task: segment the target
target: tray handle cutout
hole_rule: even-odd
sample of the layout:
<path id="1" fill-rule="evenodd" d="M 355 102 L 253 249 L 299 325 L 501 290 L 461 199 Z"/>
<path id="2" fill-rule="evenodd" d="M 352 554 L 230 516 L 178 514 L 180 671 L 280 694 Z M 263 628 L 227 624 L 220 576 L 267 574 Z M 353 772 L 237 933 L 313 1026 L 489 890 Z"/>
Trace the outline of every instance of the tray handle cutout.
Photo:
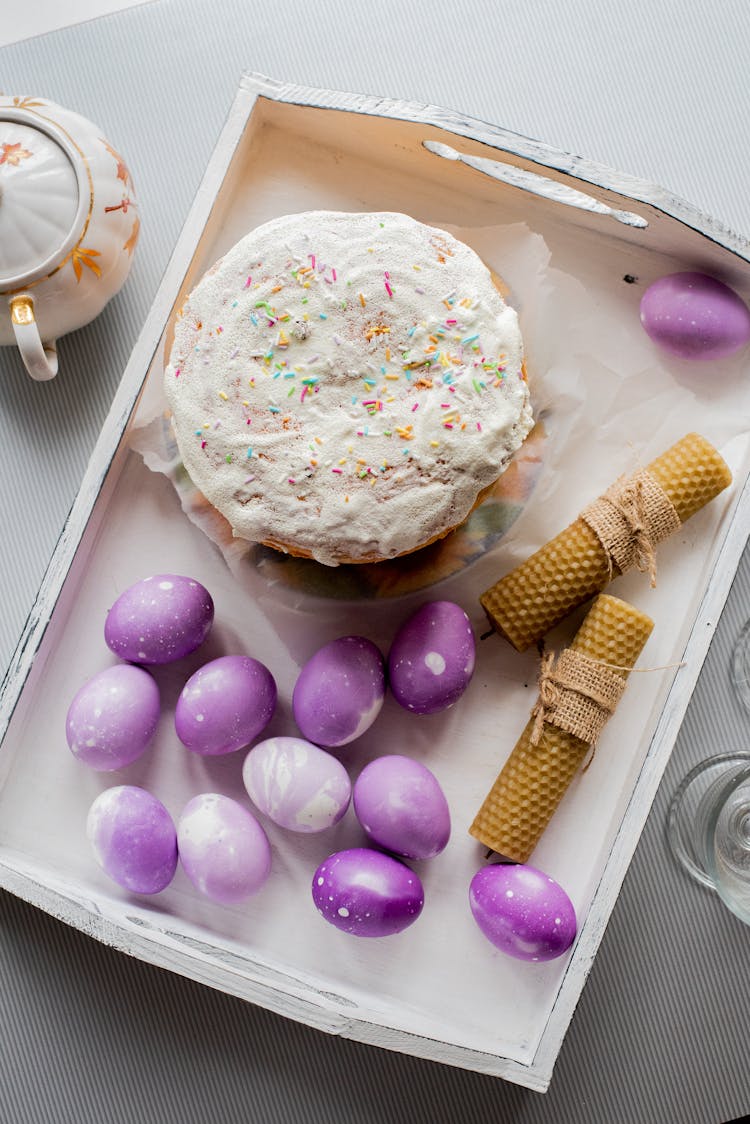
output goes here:
<path id="1" fill-rule="evenodd" d="M 492 178 L 563 204 L 610 217 L 628 226 L 642 228 L 648 228 L 647 220 L 632 212 L 615 209 L 584 192 L 538 174 L 499 161 L 464 154 L 446 144 L 430 140 L 423 140 L 423 147 L 441 158 L 462 163 Z"/>

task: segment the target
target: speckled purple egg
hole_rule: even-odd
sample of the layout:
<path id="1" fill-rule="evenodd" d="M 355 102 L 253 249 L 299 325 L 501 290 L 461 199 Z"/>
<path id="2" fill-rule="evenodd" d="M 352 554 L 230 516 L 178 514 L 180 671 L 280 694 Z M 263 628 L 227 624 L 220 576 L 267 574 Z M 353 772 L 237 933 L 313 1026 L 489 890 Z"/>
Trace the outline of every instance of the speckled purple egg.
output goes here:
<path id="1" fill-rule="evenodd" d="M 364 733 L 374 722 L 382 707 L 385 694 L 385 673 L 383 656 L 375 644 L 361 636 L 345 636 L 328 643 L 318 650 L 301 669 L 293 691 L 293 711 L 295 720 L 303 736 L 310 741 L 324 747 L 338 747 L 348 744 Z"/>
<path id="2" fill-rule="evenodd" d="M 101 793 L 91 805 L 87 819 L 87 835 L 97 861 L 108 876 L 125 889 L 138 894 L 155 894 L 166 888 L 173 879 L 177 863 L 177 847 L 176 828 L 168 811 L 158 799 L 142 788 L 124 785 L 110 788 Z"/>
<path id="3" fill-rule="evenodd" d="M 577 929 L 575 910 L 567 894 L 552 878 L 536 868 L 523 864 L 494 864 L 482 868 L 472 879 L 469 895 L 471 911 L 480 929 L 492 944 L 510 956 L 527 961 L 547 961 L 563 955 L 574 941 Z"/>
<path id="4" fill-rule="evenodd" d="M 267 881 L 271 868 L 271 849 L 265 831 L 249 810 L 231 798 L 215 793 L 203 793 L 192 798 L 185 807 L 177 824 L 177 834 L 179 858 L 190 880 L 198 890 L 212 900 L 227 905 L 239 903 L 256 893 Z"/>
<path id="5" fill-rule="evenodd" d="M 750 340 L 750 310 L 738 294 L 718 279 L 696 271 L 684 271 L 662 277 L 649 286 L 642 297 L 640 308 L 641 323 L 651 339 L 668 352 L 684 359 L 715 360 L 733 354 Z"/>
<path id="6" fill-rule="evenodd" d="M 112 771 L 129 765 L 144 753 L 154 736 L 160 716 L 160 700 L 158 687 L 149 672 L 130 664 L 119 664 L 101 671 L 81 687 L 71 702 L 66 718 L 66 734 L 69 748 L 80 761 L 98 771 Z"/>
<path id="7" fill-rule="evenodd" d="M 261 733 L 273 716 L 277 700 L 276 682 L 266 666 L 250 656 L 234 655 L 218 658 L 203 665 L 189 678 L 180 695 L 175 708 L 175 728 L 180 741 L 193 752 L 206 756 L 227 754 L 246 746 Z"/>
<path id="8" fill-rule="evenodd" d="M 401 862 L 380 852 L 365 848 L 354 848 L 334 853 L 320 865 L 313 876 L 312 893 L 314 904 L 325 920 L 342 931 L 361 937 L 381 937 L 401 932 L 417 920 L 424 906 L 424 891 L 419 877 Z"/>
<path id="9" fill-rule="evenodd" d="M 441 786 L 432 772 L 420 762 L 401 755 L 386 755 L 371 761 L 362 771 L 354 784 L 353 801 L 356 815 L 368 837 L 375 844 L 387 850 L 411 859 L 426 859 L 434 857 L 446 847 L 450 836 L 451 826 L 449 807 Z"/>
<path id="10" fill-rule="evenodd" d="M 419 715 L 433 714 L 452 706 L 461 696 L 468 686 L 474 671 L 476 647 L 473 631 L 467 615 L 459 605 L 448 601 L 433 601 L 423 605 L 402 624 L 393 641 L 388 658 L 389 683 L 394 697 L 405 708 Z"/>
<path id="11" fill-rule="evenodd" d="M 258 809 L 279 826 L 299 833 L 316 833 L 333 826 L 343 817 L 350 803 L 351 785 L 347 771 L 338 759 L 312 743 L 297 737 L 281 736 L 264 740 L 252 748 L 246 757 L 243 768 L 243 782 L 250 798 Z"/>
<path id="12" fill-rule="evenodd" d="M 172 574 L 159 574 L 138 581 L 123 592 L 109 611 L 105 623 L 105 642 L 120 658 L 135 663 L 158 665 L 181 659 L 196 650 L 208 636 L 214 617 L 214 605 L 210 594 L 200 583 L 188 577 Z"/>

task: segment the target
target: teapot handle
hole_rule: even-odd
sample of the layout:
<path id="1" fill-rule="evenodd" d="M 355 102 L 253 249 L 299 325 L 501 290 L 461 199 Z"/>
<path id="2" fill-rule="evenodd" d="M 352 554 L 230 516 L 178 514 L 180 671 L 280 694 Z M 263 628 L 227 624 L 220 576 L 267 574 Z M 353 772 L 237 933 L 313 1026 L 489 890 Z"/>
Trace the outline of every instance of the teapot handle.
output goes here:
<path id="1" fill-rule="evenodd" d="M 35 319 L 33 297 L 28 293 L 23 293 L 13 297 L 10 301 L 11 320 L 18 348 L 27 371 L 36 381 L 45 381 L 53 378 L 58 372 L 58 358 L 54 340 L 43 345 Z"/>

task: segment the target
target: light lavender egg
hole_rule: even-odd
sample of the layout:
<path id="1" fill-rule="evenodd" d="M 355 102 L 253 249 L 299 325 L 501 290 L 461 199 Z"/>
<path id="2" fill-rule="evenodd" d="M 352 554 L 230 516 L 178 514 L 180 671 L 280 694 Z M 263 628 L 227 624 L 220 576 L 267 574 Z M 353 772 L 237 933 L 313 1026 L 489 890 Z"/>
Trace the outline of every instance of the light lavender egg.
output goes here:
<path id="1" fill-rule="evenodd" d="M 107 875 L 119 885 L 133 893 L 151 895 L 164 890 L 174 878 L 177 862 L 177 842 L 175 825 L 168 811 L 156 797 L 140 787 L 124 785 L 107 789 L 96 798 L 89 809 L 86 826 L 87 836 L 97 861 Z"/>
<path id="2" fill-rule="evenodd" d="M 277 690 L 274 678 L 265 665 L 249 656 L 233 655 L 218 658 L 203 665 L 189 678 L 180 695 L 175 708 L 175 728 L 180 741 L 188 748 L 199 755 L 210 756 L 228 754 L 248 745 L 261 733 L 273 716 L 277 700 Z"/>
<path id="3" fill-rule="evenodd" d="M 140 757 L 148 747 L 155 733 L 160 715 L 160 700 L 158 687 L 149 672 L 130 664 L 119 664 L 101 671 L 81 687 L 70 704 L 66 719 L 66 734 L 69 748 L 80 761 L 98 771 L 111 771 L 125 767 Z"/>
<path id="4" fill-rule="evenodd" d="M 207 637 L 214 619 L 214 603 L 208 591 L 198 582 L 188 577 L 172 574 L 159 574 L 138 581 L 120 595 L 107 614 L 104 633 L 106 645 L 122 659 L 137 664 L 160 665 L 184 658 L 198 648 Z"/>
<path id="5" fill-rule="evenodd" d="M 384 849 L 411 859 L 426 859 L 434 857 L 446 847 L 450 836 L 451 822 L 448 804 L 438 780 L 430 770 L 418 761 L 399 755 L 386 755 L 372 761 L 364 768 L 355 782 L 353 790 L 353 802 L 356 815 L 369 839 Z"/>
<path id="6" fill-rule="evenodd" d="M 268 879 L 271 868 L 271 849 L 265 831 L 249 810 L 231 798 L 215 793 L 203 793 L 192 798 L 185 807 L 176 826 L 179 858 L 190 880 L 199 891 L 215 902 L 228 905 L 239 903 L 258 892 Z"/>
<path id="7" fill-rule="evenodd" d="M 436 713 L 453 705 L 466 690 L 474 672 L 476 649 L 473 631 L 467 615 L 459 605 L 448 601 L 432 601 L 423 605 L 402 624 L 393 640 L 388 657 L 388 674 L 391 691 L 400 705 L 416 714 L 425 715 Z"/>
<path id="8" fill-rule="evenodd" d="M 343 817 L 350 803 L 351 785 L 348 774 L 341 762 L 321 748 L 303 739 L 289 736 L 281 736 L 264 740 L 253 747 L 246 757 L 243 768 L 243 782 L 250 798 L 256 807 L 282 828 L 301 833 L 317 833 L 334 825 Z"/>
<path id="9" fill-rule="evenodd" d="M 324 747 L 339 747 L 350 743 L 363 734 L 373 723 L 381 710 L 385 695 L 385 673 L 383 656 L 375 644 L 361 636 L 345 636 L 328 643 L 317 651 L 301 669 L 293 691 L 293 714 L 299 730 L 307 740 Z"/>
<path id="10" fill-rule="evenodd" d="M 470 907 L 478 926 L 491 943 L 510 956 L 527 961 L 546 961 L 559 957 L 569 949 L 576 936 L 577 922 L 574 908 L 567 894 L 557 882 L 538 869 L 524 864 L 492 864 L 478 871 L 472 880 L 469 893 Z"/>
<path id="11" fill-rule="evenodd" d="M 423 887 L 419 877 L 401 862 L 383 853 L 366 848 L 355 848 L 335 853 L 320 864 L 313 877 L 312 892 L 314 904 L 325 920 L 338 929 L 356 936 L 375 938 L 399 933 L 415 922 L 422 912 L 424 901 Z"/>
<path id="12" fill-rule="evenodd" d="M 718 279 L 696 271 L 683 271 L 661 277 L 645 290 L 640 305 L 640 318 L 645 331 L 654 342 L 670 353 L 684 359 L 713 360 L 729 356 L 745 345 L 750 339 L 750 310 L 737 293 Z"/>

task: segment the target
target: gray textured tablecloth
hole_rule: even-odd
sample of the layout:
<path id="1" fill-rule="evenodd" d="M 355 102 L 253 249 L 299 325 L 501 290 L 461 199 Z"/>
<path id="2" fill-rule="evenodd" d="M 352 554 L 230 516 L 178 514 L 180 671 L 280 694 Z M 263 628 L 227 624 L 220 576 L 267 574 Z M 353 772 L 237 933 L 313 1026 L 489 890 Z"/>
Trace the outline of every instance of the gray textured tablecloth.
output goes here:
<path id="1" fill-rule="evenodd" d="M 583 0 L 421 5 L 235 0 L 164 0 L 0 51 L 0 87 L 6 92 L 43 94 L 95 120 L 135 170 L 144 230 L 133 273 L 125 289 L 91 326 L 61 341 L 61 375 L 53 384 L 32 384 L 12 350 L 0 354 L 0 669 L 10 658 L 97 435 L 243 71 L 256 70 L 289 81 L 446 105 L 662 184 L 739 230 L 750 231 L 747 68 L 750 10 L 747 4 L 635 0 L 619 9 Z M 750 1112 L 747 1023 L 750 931 L 676 869 L 665 848 L 665 807 L 682 772 L 706 754 L 749 745 L 750 720 L 730 690 L 730 649 L 750 609 L 750 554 L 746 552 L 676 747 L 558 1061 L 550 1091 L 543 1096 L 505 1082 L 332 1038 L 113 952 L 4 893 L 0 903 L 0 1122 L 269 1122 L 531 1122 L 707 1124 Z"/>

